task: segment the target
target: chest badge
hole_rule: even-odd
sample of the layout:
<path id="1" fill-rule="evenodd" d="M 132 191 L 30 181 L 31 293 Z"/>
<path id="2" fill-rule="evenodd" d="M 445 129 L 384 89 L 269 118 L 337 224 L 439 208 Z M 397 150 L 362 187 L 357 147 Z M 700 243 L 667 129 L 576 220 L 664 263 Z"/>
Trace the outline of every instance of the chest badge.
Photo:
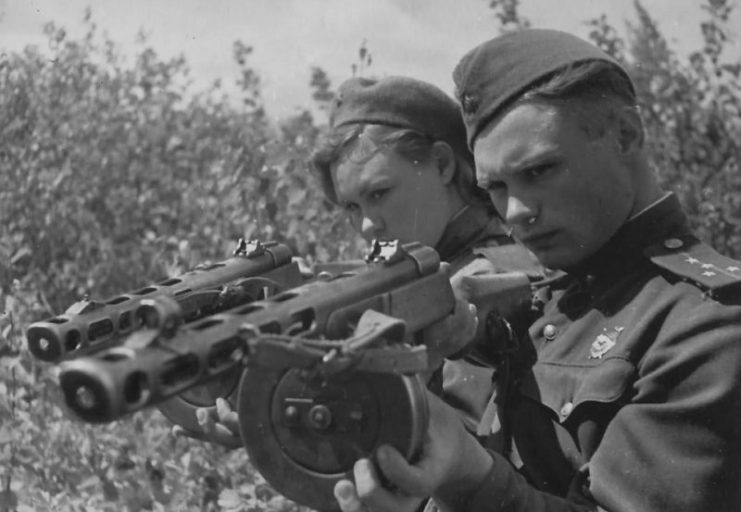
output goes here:
<path id="1" fill-rule="evenodd" d="M 605 329 L 605 332 L 597 336 L 597 337 L 591 345 L 589 359 L 601 359 L 611 348 L 615 346 L 618 336 L 625 329 L 622 327 L 616 327 L 611 330 Z"/>

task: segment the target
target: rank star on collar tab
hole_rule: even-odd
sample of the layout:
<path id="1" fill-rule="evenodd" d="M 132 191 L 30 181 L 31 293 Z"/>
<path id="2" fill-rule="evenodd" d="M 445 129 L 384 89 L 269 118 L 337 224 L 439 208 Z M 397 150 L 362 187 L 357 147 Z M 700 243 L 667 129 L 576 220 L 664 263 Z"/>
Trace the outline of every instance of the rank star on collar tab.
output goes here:
<path id="1" fill-rule="evenodd" d="M 609 331 L 605 328 L 605 332 L 599 335 L 591 345 L 589 359 L 601 359 L 605 353 L 609 351 L 616 343 L 617 338 L 624 329 L 623 327 L 616 327 Z"/>

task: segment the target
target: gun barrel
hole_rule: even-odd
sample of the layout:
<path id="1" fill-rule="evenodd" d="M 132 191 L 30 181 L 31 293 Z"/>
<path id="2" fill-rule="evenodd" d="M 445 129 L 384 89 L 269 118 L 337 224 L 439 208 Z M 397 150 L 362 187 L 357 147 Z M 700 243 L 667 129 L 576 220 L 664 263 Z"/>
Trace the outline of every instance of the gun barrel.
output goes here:
<path id="1" fill-rule="evenodd" d="M 204 292 L 211 289 L 213 298 L 221 286 L 241 278 L 256 276 L 288 282 L 282 285 L 295 286 L 301 283 L 299 270 L 291 261 L 291 251 L 287 246 L 271 242 L 263 244 L 253 242 L 249 249 L 240 251 L 230 258 L 205 267 L 194 269 L 185 273 L 100 302 L 85 300 L 76 303 L 63 314 L 31 324 L 26 333 L 29 350 L 36 358 L 48 362 L 55 362 L 85 354 L 108 347 L 141 326 L 138 310 L 141 300 L 161 296 L 168 296 L 176 299 L 182 305 L 184 317 L 195 314 L 202 302 Z"/>
<path id="2" fill-rule="evenodd" d="M 348 337 L 354 325 L 365 310 L 372 309 L 405 320 L 408 333 L 413 333 L 448 315 L 454 309 L 455 301 L 445 268 L 441 268 L 437 252 L 427 247 L 411 244 L 404 247 L 404 256 L 383 262 L 369 263 L 367 268 L 354 274 L 344 274 L 332 280 L 309 283 L 283 292 L 264 300 L 257 301 L 183 325 L 170 337 L 158 336 L 155 341 L 140 347 L 141 339 L 152 334 L 139 330 L 121 346 L 62 363 L 60 374 L 60 382 L 67 405 L 81 419 L 91 422 L 107 422 L 159 402 L 194 386 L 206 383 L 241 366 L 249 351 L 248 340 L 262 334 L 283 334 L 335 339 Z"/>

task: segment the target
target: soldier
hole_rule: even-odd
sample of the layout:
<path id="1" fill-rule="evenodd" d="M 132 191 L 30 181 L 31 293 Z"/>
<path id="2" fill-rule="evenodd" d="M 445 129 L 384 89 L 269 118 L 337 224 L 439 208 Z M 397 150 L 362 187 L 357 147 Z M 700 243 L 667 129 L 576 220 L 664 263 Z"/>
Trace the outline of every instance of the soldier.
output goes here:
<path id="1" fill-rule="evenodd" d="M 509 271 L 524 271 L 536 279 L 542 274 L 532 255 L 507 235 L 485 193 L 475 185 L 472 154 L 467 146 L 464 125 L 456 102 L 434 85 L 407 77 L 392 76 L 381 79 L 351 78 L 339 86 L 331 111 L 329 132 L 312 157 L 312 162 L 327 197 L 345 211 L 354 227 L 367 239 L 397 239 L 403 242 L 415 241 L 435 248 L 443 261 L 449 263 L 453 287 L 459 297 L 465 295 L 462 284 L 467 277 Z M 476 363 L 481 358 L 476 349 L 466 355 L 466 360 L 447 360 L 442 367 L 441 382 L 431 381 L 431 389 L 442 387 L 443 397 L 462 411 L 469 430 L 476 432 L 492 391 L 492 370 Z M 458 335 L 446 348 L 437 348 L 449 356 L 469 340 Z M 480 317 L 478 339 L 484 339 L 483 329 L 488 311 L 478 303 Z M 437 338 L 443 334 L 439 327 L 430 331 L 430 336 Z"/>
<path id="2" fill-rule="evenodd" d="M 523 271 L 535 280 L 542 277 L 542 271 L 531 253 L 507 235 L 484 191 L 476 187 L 472 155 L 467 145 L 465 129 L 457 103 L 434 85 L 408 77 L 392 76 L 381 79 L 353 78 L 341 83 L 331 107 L 328 133 L 312 156 L 312 165 L 327 197 L 346 213 L 355 229 L 367 239 L 396 239 L 402 242 L 418 242 L 435 248 L 443 261 L 449 264 L 453 288 L 460 297 L 470 299 L 463 285 L 467 278 L 507 271 Z M 482 357 L 467 333 L 471 328 L 469 315 L 465 311 L 427 332 L 426 341 L 430 346 L 437 345 L 431 353 L 454 356 L 455 360 L 435 361 L 442 366 L 430 379 L 429 386 L 456 408 L 471 432 L 489 433 L 490 422 L 479 425 L 484 412 L 492 408 L 493 370 L 480 362 Z M 198 410 L 199 421 L 208 439 L 234 448 L 240 445 L 236 415 L 224 400 L 218 400 L 216 410 Z M 484 340 L 484 321 L 489 312 L 483 305 L 477 312 L 481 318 L 476 340 Z M 175 427 L 176 434 L 190 435 L 181 428 Z M 465 355 L 458 352 L 464 345 L 468 346 Z M 447 333 L 457 333 L 453 340 Z"/>
<path id="3" fill-rule="evenodd" d="M 547 267 L 564 270 L 564 277 L 538 290 L 533 301 L 541 311 L 521 343 L 516 371 L 498 418 L 509 438 L 502 452 L 487 451 L 468 434 L 450 408 L 430 394 L 431 422 L 423 455 L 411 465 L 389 446 L 378 449 L 376 465 L 363 458 L 354 467 L 355 483 L 343 479 L 334 490 L 344 512 L 416 510 L 424 496 L 433 496 L 442 509 L 466 511 L 552 511 L 556 510 L 675 511 L 741 510 L 741 263 L 722 256 L 692 235 L 675 195 L 660 191 L 644 152 L 644 132 L 631 79 L 617 62 L 589 43 L 565 33 L 548 30 L 524 30 L 487 41 L 466 54 L 453 72 L 479 182 L 512 232 Z M 383 487 L 379 473 L 394 485 L 394 492 Z"/>

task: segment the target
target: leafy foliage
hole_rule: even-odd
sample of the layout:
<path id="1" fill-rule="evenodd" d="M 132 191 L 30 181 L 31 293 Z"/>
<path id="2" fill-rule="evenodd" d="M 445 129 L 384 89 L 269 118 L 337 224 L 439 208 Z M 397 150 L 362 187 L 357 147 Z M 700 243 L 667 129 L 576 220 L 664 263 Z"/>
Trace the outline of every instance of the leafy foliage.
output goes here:
<path id="1" fill-rule="evenodd" d="M 372 64 L 372 55 L 367 46 L 367 41 L 363 40 L 358 50 L 357 58 L 357 62 L 351 64 L 352 76 L 362 77 L 364 73 Z"/>
<path id="2" fill-rule="evenodd" d="M 60 26 L 46 25 L 47 50 L 35 48 L 0 55 L 0 338 L 0 511 L 91 510 L 299 511 L 299 507 L 276 495 L 251 467 L 243 449 L 230 452 L 208 444 L 171 437 L 169 424 L 157 410 L 139 413 L 113 424 L 93 427 L 69 420 L 60 406 L 53 368 L 34 361 L 23 346 L 23 330 L 29 322 L 55 314 L 86 294 L 102 299 L 183 271 L 199 263 L 226 258 L 238 237 L 281 240 L 311 262 L 357 256 L 363 245 L 325 201 L 305 165 L 322 129 L 308 109 L 277 125 L 269 119 L 262 105 L 260 77 L 250 66 L 251 46 L 236 41 L 233 50 L 241 97 L 228 97 L 217 82 L 204 91 L 192 91 L 187 62 L 181 57 L 163 61 L 143 38 L 134 59 L 127 59 L 113 41 L 101 34 L 88 14 L 86 35 L 72 40 Z M 645 8 L 636 1 L 637 21 L 623 38 L 604 16 L 588 22 L 592 40 L 623 62 L 635 76 L 651 146 L 651 158 L 664 185 L 678 192 L 702 236 L 728 255 L 741 256 L 739 180 L 740 65 L 727 60 L 729 0 L 705 0 L 702 46 L 686 60 L 676 55 Z M 519 0 L 488 0 L 501 30 L 516 30 L 531 24 L 519 14 Z M 320 111 L 333 98 L 332 84 L 323 69 L 313 68 L 309 83 Z M 352 74 L 362 75 L 372 63 L 369 50 L 362 44 Z"/>
<path id="3" fill-rule="evenodd" d="M 501 32 L 524 29 L 531 27 L 531 22 L 526 18 L 520 15 L 519 8 L 520 0 L 489 0 L 489 6 L 493 11 L 499 23 Z"/>
<path id="4" fill-rule="evenodd" d="M 22 330 L 29 322 L 58 313 L 86 294 L 103 299 L 182 272 L 202 262 L 226 259 L 240 237 L 284 242 L 310 262 L 357 256 L 363 245 L 325 200 L 305 164 L 321 130 L 307 110 L 277 126 L 266 117 L 261 101 L 259 76 L 248 66 L 252 48 L 238 41 L 234 46 L 240 96 L 238 103 L 221 92 L 219 82 L 204 91 L 191 91 L 188 65 L 182 57 L 163 61 L 144 39 L 131 62 L 109 38 L 102 36 L 88 14 L 86 35 L 78 40 L 70 39 L 64 29 L 49 23 L 45 28 L 49 51 L 32 47 L 0 56 L 0 250 L 0 311 L 4 311 L 0 340 L 0 510 L 276 510 L 296 510 L 295 506 L 272 492 L 249 465 L 243 450 L 228 454 L 210 445 L 171 438 L 168 423 L 158 412 L 148 412 L 111 425 L 96 428 L 69 421 L 60 408 L 52 368 L 39 366 L 22 347 Z M 331 93 L 329 82 L 320 86 Z"/>
<path id="5" fill-rule="evenodd" d="M 648 136 L 650 157 L 660 180 L 665 187 L 678 193 L 696 230 L 704 239 L 723 253 L 736 257 L 741 256 L 741 176 L 739 172 L 741 159 L 741 85 L 740 81 L 741 62 L 728 62 L 727 48 L 730 41 L 728 22 L 733 6 L 728 0 L 709 0 L 701 6 L 708 17 L 700 23 L 703 38 L 702 47 L 691 53 L 687 63 L 680 59 L 660 32 L 656 21 L 639 1 L 634 2 L 638 21 L 630 26 L 627 40 L 621 40 L 604 20 L 592 25 L 598 29 L 592 32 L 593 39 L 614 56 L 625 63 L 636 83 Z"/>

